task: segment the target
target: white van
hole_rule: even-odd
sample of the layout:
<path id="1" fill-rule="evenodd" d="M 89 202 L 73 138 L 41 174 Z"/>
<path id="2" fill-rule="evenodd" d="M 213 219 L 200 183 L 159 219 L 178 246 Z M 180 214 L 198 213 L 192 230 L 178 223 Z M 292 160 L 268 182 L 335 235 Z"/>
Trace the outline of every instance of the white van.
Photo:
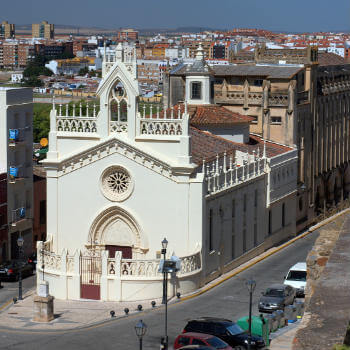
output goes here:
<path id="1" fill-rule="evenodd" d="M 287 275 L 284 279 L 284 284 L 289 285 L 295 288 L 297 296 L 305 296 L 304 292 L 306 284 L 307 272 L 306 262 L 299 262 L 290 268 Z"/>

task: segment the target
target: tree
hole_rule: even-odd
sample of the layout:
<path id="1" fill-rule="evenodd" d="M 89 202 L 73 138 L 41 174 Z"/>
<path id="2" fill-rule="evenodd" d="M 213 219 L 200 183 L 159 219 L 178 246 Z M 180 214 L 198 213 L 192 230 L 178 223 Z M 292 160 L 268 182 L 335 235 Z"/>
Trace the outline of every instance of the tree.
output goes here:
<path id="1" fill-rule="evenodd" d="M 50 130 L 50 112 L 52 108 L 52 105 L 50 104 L 35 103 L 33 107 L 33 138 L 34 142 L 40 142 L 41 137 L 42 138 L 47 138 Z"/>
<path id="2" fill-rule="evenodd" d="M 78 73 L 78 75 L 83 76 L 89 73 L 89 71 L 88 67 L 83 67 L 85 68 L 81 68 Z"/>

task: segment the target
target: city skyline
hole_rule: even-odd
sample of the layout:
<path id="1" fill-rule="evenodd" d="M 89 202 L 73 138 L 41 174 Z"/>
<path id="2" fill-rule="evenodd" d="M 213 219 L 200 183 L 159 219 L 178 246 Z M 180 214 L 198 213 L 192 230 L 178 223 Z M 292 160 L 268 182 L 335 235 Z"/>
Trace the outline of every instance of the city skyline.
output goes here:
<path id="1" fill-rule="evenodd" d="M 329 1 L 323 0 L 318 1 L 314 0 L 304 1 L 298 0 L 288 3 L 272 0 L 267 3 L 256 0 L 248 0 L 243 3 L 226 0 L 219 0 L 214 3 L 207 1 L 197 1 L 187 2 L 183 0 L 179 0 L 176 5 L 167 4 L 160 7 L 158 1 L 152 0 L 145 2 L 138 0 L 118 4 L 110 0 L 103 0 L 99 2 L 98 12 L 96 3 L 79 0 L 73 1 L 63 0 L 53 9 L 53 2 L 41 0 L 30 1 L 20 0 L 15 3 L 6 3 L 2 5 L 2 14 L 1 19 L 20 25 L 40 22 L 45 19 L 50 23 L 61 25 L 70 25 L 80 27 L 96 27 L 105 28 L 134 27 L 138 29 L 147 28 L 160 28 L 197 27 L 219 29 L 230 29 L 236 27 L 261 28 L 274 31 L 305 32 L 326 31 L 350 31 L 349 15 L 350 11 L 350 3 L 346 0 L 337 0 L 337 6 L 329 7 Z M 19 6 L 23 11 L 18 11 Z"/>

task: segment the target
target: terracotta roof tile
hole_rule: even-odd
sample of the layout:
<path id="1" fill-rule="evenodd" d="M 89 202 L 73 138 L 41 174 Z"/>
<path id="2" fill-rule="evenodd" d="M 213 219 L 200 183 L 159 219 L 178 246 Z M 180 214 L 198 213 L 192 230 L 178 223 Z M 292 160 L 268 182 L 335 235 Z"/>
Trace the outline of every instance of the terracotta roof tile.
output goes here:
<path id="1" fill-rule="evenodd" d="M 250 138 L 249 143 L 246 144 L 233 142 L 208 132 L 200 130 L 194 127 L 190 127 L 191 141 L 192 159 L 194 163 L 201 165 L 203 160 L 210 160 L 215 158 L 217 154 L 222 155 L 225 151 L 229 157 L 229 155 L 234 155 L 236 150 L 253 154 L 253 150 L 262 156 L 264 147 L 264 140 L 258 136 L 250 134 Z M 292 148 L 274 143 L 266 140 L 266 154 L 268 159 L 292 150 Z"/>
<path id="2" fill-rule="evenodd" d="M 215 105 L 201 105 L 196 107 L 196 111 L 190 120 L 190 124 L 194 126 L 202 126 L 209 125 L 214 126 L 229 125 L 245 123 L 249 123 L 255 119 L 249 116 L 242 115 L 238 113 L 233 112 L 224 107 Z"/>

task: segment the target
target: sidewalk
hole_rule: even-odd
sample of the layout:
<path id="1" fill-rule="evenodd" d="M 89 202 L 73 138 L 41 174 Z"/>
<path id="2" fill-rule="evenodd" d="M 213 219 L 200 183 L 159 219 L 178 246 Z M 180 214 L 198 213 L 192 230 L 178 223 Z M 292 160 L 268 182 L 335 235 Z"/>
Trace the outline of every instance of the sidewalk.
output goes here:
<path id="1" fill-rule="evenodd" d="M 6 328 L 19 329 L 29 331 L 49 330 L 56 331 L 63 331 L 71 329 L 83 328 L 87 326 L 98 324 L 111 319 L 110 312 L 112 309 L 115 313 L 115 317 L 121 317 L 125 315 L 124 309 L 129 308 L 129 315 L 134 314 L 139 312 L 137 308 L 139 304 L 143 307 L 142 311 L 152 308 L 151 303 L 152 300 L 133 302 L 106 302 L 86 300 L 54 300 L 54 311 L 55 319 L 48 323 L 35 322 L 32 320 L 33 314 L 33 300 L 35 291 L 33 290 L 24 295 L 24 299 L 4 309 L 0 314 L 0 328 Z M 156 302 L 156 309 L 161 303 L 161 299 L 154 299 Z"/>
<path id="2" fill-rule="evenodd" d="M 289 324 L 289 325 L 285 327 L 280 329 L 274 333 L 270 334 L 271 341 L 269 349 L 272 350 L 291 350 L 294 338 L 295 335 L 301 323 L 301 319 L 299 321 L 293 324 Z"/>

